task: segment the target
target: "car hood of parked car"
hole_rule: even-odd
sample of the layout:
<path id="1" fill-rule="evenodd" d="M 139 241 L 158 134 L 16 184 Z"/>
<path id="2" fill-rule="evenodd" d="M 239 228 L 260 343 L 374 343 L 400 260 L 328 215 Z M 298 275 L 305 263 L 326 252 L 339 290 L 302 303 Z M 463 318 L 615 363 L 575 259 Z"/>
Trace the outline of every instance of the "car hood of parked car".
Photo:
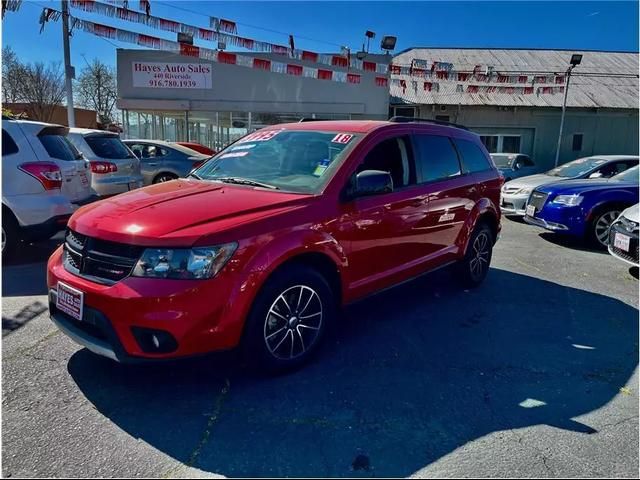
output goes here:
<path id="1" fill-rule="evenodd" d="M 569 180 L 551 183 L 538 187 L 537 190 L 547 193 L 564 194 L 562 195 L 582 194 L 594 191 L 619 189 L 638 189 L 638 183 L 607 179 L 592 179 L 590 180 L 580 179 Z"/>
<path id="2" fill-rule="evenodd" d="M 180 179 L 139 189 L 88 205 L 78 210 L 69 220 L 69 227 L 85 235 L 115 242 L 146 246 L 190 246 L 202 239 L 228 231 L 240 225 L 246 225 L 252 221 L 305 206 L 312 196 L 238 185 L 188 179 Z"/>
<path id="3" fill-rule="evenodd" d="M 557 177 L 544 174 L 534 174 L 536 175 L 531 175 L 512 180 L 504 184 L 511 188 L 535 188 L 541 185 L 552 182 L 557 181 L 562 177 Z"/>
<path id="4" fill-rule="evenodd" d="M 621 216 L 623 216 L 629 220 L 634 221 L 632 222 L 640 223 L 640 204 L 636 204 L 628 208 L 622 212 Z"/>

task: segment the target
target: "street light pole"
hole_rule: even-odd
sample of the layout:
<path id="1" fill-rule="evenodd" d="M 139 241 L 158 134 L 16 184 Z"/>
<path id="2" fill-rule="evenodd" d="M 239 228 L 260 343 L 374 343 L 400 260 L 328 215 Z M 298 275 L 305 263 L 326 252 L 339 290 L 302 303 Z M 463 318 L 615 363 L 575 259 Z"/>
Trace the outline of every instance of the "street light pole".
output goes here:
<path id="1" fill-rule="evenodd" d="M 61 0 L 63 44 L 65 72 L 65 81 L 67 101 L 68 124 L 71 128 L 75 127 L 75 116 L 73 100 L 72 81 L 74 74 L 70 61 L 69 30 L 69 23 L 68 0 Z"/>
<path id="2" fill-rule="evenodd" d="M 570 61 L 570 66 L 566 73 L 567 79 L 564 92 L 560 126 L 555 158 L 554 166 L 557 168 L 558 164 L 563 132 L 564 123 L 569 86 L 572 71 L 575 67 L 581 63 L 582 58 L 582 54 L 573 54 Z"/>

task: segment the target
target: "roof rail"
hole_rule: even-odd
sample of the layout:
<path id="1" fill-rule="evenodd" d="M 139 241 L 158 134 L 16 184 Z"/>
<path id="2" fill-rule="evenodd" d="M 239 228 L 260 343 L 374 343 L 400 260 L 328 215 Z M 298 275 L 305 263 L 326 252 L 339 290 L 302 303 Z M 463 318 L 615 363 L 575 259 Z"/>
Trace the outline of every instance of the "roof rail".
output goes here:
<path id="1" fill-rule="evenodd" d="M 322 121 L 328 121 L 328 119 L 319 119 L 306 117 L 302 117 L 298 122 L 299 123 L 305 122 Z"/>
<path id="2" fill-rule="evenodd" d="M 440 125 L 453 127 L 466 130 L 468 131 L 469 129 L 462 125 L 450 122 L 440 120 L 419 118 L 415 117 L 401 116 L 395 116 L 389 119 L 390 122 L 399 123 L 410 123 L 414 122 L 421 123 L 428 123 Z"/>

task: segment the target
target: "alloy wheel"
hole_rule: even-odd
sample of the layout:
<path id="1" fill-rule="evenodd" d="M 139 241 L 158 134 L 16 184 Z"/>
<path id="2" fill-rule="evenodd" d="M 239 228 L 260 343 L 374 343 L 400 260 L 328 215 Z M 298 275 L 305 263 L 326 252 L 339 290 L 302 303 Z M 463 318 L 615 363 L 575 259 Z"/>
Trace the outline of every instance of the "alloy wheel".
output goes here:
<path id="1" fill-rule="evenodd" d="M 619 215 L 621 211 L 608 211 L 601 215 L 597 220 L 594 228 L 596 237 L 599 243 L 606 246 L 608 242 L 609 229 L 611 225 Z"/>
<path id="2" fill-rule="evenodd" d="M 485 232 L 481 232 L 475 239 L 472 246 L 472 254 L 469 265 L 471 276 L 475 278 L 481 278 L 484 271 L 489 266 L 490 247 L 490 241 L 488 236 Z"/>
<path id="3" fill-rule="evenodd" d="M 264 328 L 264 341 L 271 355 L 280 360 L 291 360 L 304 355 L 317 340 L 322 325 L 323 317 L 322 302 L 316 290 L 304 285 L 297 285 L 287 289 L 278 296 L 269 309 L 265 319 Z"/>

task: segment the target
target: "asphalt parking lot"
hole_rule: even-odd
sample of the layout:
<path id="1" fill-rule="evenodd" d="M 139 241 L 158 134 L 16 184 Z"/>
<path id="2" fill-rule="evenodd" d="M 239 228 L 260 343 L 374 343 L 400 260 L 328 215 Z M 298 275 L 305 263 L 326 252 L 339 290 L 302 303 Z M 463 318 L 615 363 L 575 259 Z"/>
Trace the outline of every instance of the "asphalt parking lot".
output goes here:
<path id="1" fill-rule="evenodd" d="M 314 363 L 297 373 L 275 378 L 257 378 L 235 369 L 232 356 L 153 366 L 120 366 L 80 348 L 56 330 L 47 317 L 44 264 L 56 241 L 30 248 L 23 262 L 3 266 L 3 346 L 2 476 L 144 476 L 148 477 L 223 476 L 363 476 L 467 477 L 486 476 L 547 477 L 635 477 L 638 473 L 638 274 L 607 254 L 593 251 L 520 223 L 506 220 L 488 278 L 478 290 L 466 291 L 457 286 L 450 271 L 441 271 L 347 308 L 339 327 Z"/>

